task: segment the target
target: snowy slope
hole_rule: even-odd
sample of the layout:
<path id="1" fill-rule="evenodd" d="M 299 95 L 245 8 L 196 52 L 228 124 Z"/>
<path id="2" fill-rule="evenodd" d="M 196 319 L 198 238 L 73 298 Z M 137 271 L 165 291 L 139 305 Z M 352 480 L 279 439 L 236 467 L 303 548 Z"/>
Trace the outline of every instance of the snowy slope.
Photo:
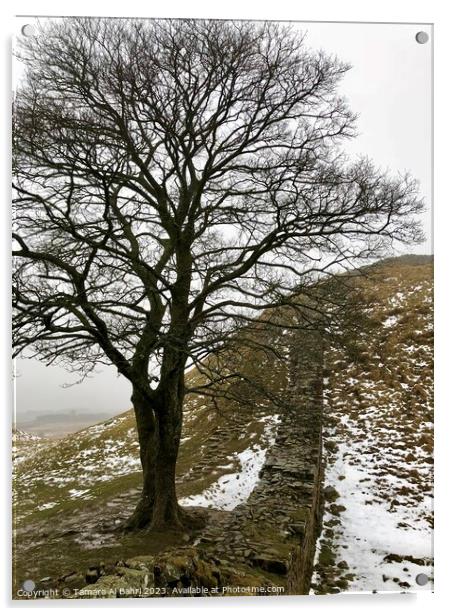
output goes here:
<path id="1" fill-rule="evenodd" d="M 325 475 L 326 501 L 323 531 L 318 543 L 316 571 L 313 582 L 314 592 L 432 590 L 433 493 L 432 322 L 432 265 L 428 264 L 415 266 L 396 262 L 381 269 L 381 275 L 376 283 L 369 281 L 365 292 L 375 294 L 376 298 L 370 309 L 370 314 L 381 326 L 363 335 L 357 353 L 351 358 L 344 349 L 336 347 L 330 349 L 327 360 L 330 371 L 325 383 L 325 447 L 327 454 Z M 420 587 L 416 582 L 416 575 L 423 573 L 429 577 L 428 583 Z"/>

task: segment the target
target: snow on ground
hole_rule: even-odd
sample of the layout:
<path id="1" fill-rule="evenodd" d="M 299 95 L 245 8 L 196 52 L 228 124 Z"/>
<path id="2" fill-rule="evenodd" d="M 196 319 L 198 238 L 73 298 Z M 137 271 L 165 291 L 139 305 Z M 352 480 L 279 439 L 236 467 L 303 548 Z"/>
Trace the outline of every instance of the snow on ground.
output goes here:
<path id="1" fill-rule="evenodd" d="M 12 437 L 12 458 L 14 467 L 20 463 L 34 455 L 38 450 L 46 445 L 47 441 L 38 436 L 19 429 L 14 429 Z"/>
<path id="2" fill-rule="evenodd" d="M 180 505 L 187 506 L 212 507 L 217 509 L 230 511 L 247 500 L 257 484 L 259 477 L 259 473 L 264 464 L 268 449 L 273 445 L 275 438 L 275 427 L 280 421 L 278 414 L 262 417 L 261 421 L 265 423 L 261 441 L 254 443 L 246 449 L 232 455 L 241 463 L 239 472 L 228 473 L 222 476 L 213 484 L 199 494 L 188 496 L 180 500 Z"/>
<path id="3" fill-rule="evenodd" d="M 55 502 L 49 502 L 41 505 L 37 506 L 37 510 L 41 511 L 44 510 L 52 509 L 54 507 L 59 503 Z"/>
<path id="4" fill-rule="evenodd" d="M 88 490 L 82 490 L 72 489 L 70 490 L 69 491 L 69 496 L 74 499 L 77 499 L 86 494 L 90 491 Z"/>
<path id="5" fill-rule="evenodd" d="M 396 316 L 393 315 L 389 317 L 383 322 L 383 327 L 388 328 L 388 327 L 392 327 L 396 324 L 398 320 Z"/>
<path id="6" fill-rule="evenodd" d="M 100 482 L 139 471 L 141 467 L 138 455 L 137 442 L 134 434 L 126 434 L 126 438 L 114 440 L 110 439 L 105 439 L 94 446 L 77 449 L 77 439 L 72 440 L 76 447 L 67 452 L 67 459 L 55 459 L 53 469 L 45 471 L 45 481 L 46 485 L 62 486 L 76 483 L 88 486 L 94 486 Z M 40 480 L 43 476 L 39 465 L 25 469 L 22 474 L 23 481 L 30 483 Z M 80 434 L 86 435 L 103 434 L 97 425 Z M 83 494 L 87 494 L 88 490 L 83 490 Z M 49 451 L 51 456 L 54 451 Z M 45 464 L 45 458 L 42 463 Z"/>
<path id="7" fill-rule="evenodd" d="M 431 300 L 429 285 L 410 285 L 397 278 L 395 287 L 404 288 L 384 300 L 385 287 L 378 289 L 383 295 L 383 314 L 375 315 L 384 328 L 368 334 L 362 340 L 360 357 L 351 359 L 342 348 L 332 348 L 329 353 L 329 365 L 333 368 L 324 388 L 325 412 L 324 442 L 326 455 L 325 480 L 325 508 L 322 531 L 317 544 L 316 561 L 312 587 L 314 593 L 321 594 L 339 592 L 432 591 L 433 580 L 433 465 Z M 428 575 L 428 583 L 421 586 L 416 583 L 416 576 L 421 573 Z M 396 319 L 392 313 L 395 305 L 401 317 Z"/>
<path id="8" fill-rule="evenodd" d="M 399 591 L 404 588 L 412 588 L 419 572 L 432 576 L 431 556 L 433 552 L 432 539 L 432 528 L 421 513 L 431 513 L 433 505 L 432 499 L 429 495 L 414 508 L 410 505 L 391 508 L 391 499 L 380 499 L 378 495 L 378 485 L 375 480 L 376 467 L 372 465 L 372 456 L 362 451 L 367 442 L 360 443 L 341 443 L 335 455 L 335 460 L 326 468 L 325 485 L 335 487 L 341 495 L 334 502 L 339 508 L 346 507 L 340 514 L 340 535 L 335 547 L 336 562 L 346 562 L 353 577 L 347 591 Z M 388 482 L 392 484 L 392 492 L 397 493 L 399 483 L 396 476 L 388 476 Z M 327 507 L 324 522 L 334 521 L 338 516 Z M 429 590 L 433 587 L 430 581 L 424 588 Z M 350 432 L 356 431 L 356 426 L 349 425 Z M 319 540 L 320 547 L 324 537 Z"/>
<path id="9" fill-rule="evenodd" d="M 18 429 L 14 429 L 13 434 L 13 442 L 25 442 L 32 441 L 36 442 L 37 441 L 41 441 L 42 439 L 40 436 L 26 432 L 22 430 Z"/>

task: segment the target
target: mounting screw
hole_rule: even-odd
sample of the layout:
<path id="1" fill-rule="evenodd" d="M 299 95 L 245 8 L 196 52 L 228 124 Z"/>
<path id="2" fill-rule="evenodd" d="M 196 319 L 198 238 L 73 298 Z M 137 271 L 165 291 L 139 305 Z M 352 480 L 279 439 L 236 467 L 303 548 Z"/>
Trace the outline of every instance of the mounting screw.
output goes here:
<path id="1" fill-rule="evenodd" d="M 424 31 L 420 31 L 416 33 L 415 37 L 416 41 L 420 44 L 424 44 L 428 42 L 429 38 L 429 35 Z"/>
<path id="2" fill-rule="evenodd" d="M 24 581 L 22 585 L 23 590 L 27 592 L 31 592 L 35 589 L 36 585 L 34 581 L 30 579 L 28 579 Z"/>
<path id="3" fill-rule="evenodd" d="M 427 584 L 429 578 L 428 577 L 425 573 L 421 573 L 417 575 L 415 579 L 417 584 L 422 586 Z"/>
<path id="4" fill-rule="evenodd" d="M 22 26 L 21 31 L 22 35 L 28 37 L 33 36 L 35 33 L 35 29 L 33 25 L 29 24 L 24 24 L 26 25 Z"/>

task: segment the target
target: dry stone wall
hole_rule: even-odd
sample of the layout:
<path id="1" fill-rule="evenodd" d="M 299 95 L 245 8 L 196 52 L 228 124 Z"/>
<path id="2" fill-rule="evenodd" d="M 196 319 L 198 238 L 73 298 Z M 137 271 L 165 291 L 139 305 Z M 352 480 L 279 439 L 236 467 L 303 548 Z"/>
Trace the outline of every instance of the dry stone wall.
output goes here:
<path id="1" fill-rule="evenodd" d="M 141 556 L 121 564 L 112 575 L 102 577 L 88 589 L 110 589 L 119 594 L 127 581 L 139 588 L 164 588 L 157 593 L 150 590 L 138 596 L 201 594 L 234 594 L 234 589 L 242 589 L 241 594 L 305 594 L 309 592 L 316 542 L 321 520 L 322 452 L 321 432 L 322 420 L 323 349 L 320 335 L 293 332 L 289 340 L 290 382 L 277 430 L 275 441 L 261 470 L 259 482 L 247 501 L 230 512 L 212 513 L 211 520 L 192 546 L 153 556 Z"/>
<path id="2" fill-rule="evenodd" d="M 274 445 L 268 456 L 261 472 L 260 480 L 247 502 L 239 506 L 225 519 L 223 528 L 211 532 L 207 531 L 200 543 L 222 558 L 274 576 L 275 581 L 284 586 L 284 593 L 303 594 L 309 591 L 316 540 L 320 524 L 322 472 L 322 452 L 321 437 L 322 415 L 323 353 L 321 338 L 316 334 L 307 335 L 293 334 L 290 346 L 290 385 L 285 406 Z"/>

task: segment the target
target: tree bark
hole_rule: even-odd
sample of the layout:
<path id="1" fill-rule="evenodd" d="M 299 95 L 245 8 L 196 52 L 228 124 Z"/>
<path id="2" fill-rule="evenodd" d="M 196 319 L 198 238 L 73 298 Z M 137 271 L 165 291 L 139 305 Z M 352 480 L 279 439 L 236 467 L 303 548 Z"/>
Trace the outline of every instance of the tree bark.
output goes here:
<path id="1" fill-rule="evenodd" d="M 144 528 L 155 530 L 194 528 L 203 526 L 204 520 L 198 515 L 194 518 L 178 504 L 176 489 L 176 468 L 181 436 L 185 388 L 184 383 L 184 367 L 182 363 L 161 378 L 158 389 L 148 396 L 143 396 L 141 392 L 134 388 L 132 400 L 134 406 L 139 442 L 141 463 L 143 471 L 143 483 L 142 494 L 134 512 L 125 525 L 125 530 L 136 530 Z"/>
<path id="2" fill-rule="evenodd" d="M 183 372 L 179 376 L 171 378 L 162 385 L 160 400 L 156 407 L 157 431 L 157 439 L 158 443 L 155 464 L 155 494 L 151 528 L 155 529 L 172 528 L 180 528 L 184 526 L 184 517 L 182 509 L 178 504 L 176 490 L 176 465 L 179 449 L 182 425 L 183 395 Z"/>
<path id="3" fill-rule="evenodd" d="M 137 428 L 141 463 L 143 475 L 143 482 L 141 495 L 134 512 L 125 525 L 125 530 L 137 530 L 148 526 L 152 520 L 155 497 L 156 459 L 158 447 L 158 438 L 155 415 L 151 400 L 147 399 L 138 391 L 134 389 L 131 399 L 134 409 Z"/>

